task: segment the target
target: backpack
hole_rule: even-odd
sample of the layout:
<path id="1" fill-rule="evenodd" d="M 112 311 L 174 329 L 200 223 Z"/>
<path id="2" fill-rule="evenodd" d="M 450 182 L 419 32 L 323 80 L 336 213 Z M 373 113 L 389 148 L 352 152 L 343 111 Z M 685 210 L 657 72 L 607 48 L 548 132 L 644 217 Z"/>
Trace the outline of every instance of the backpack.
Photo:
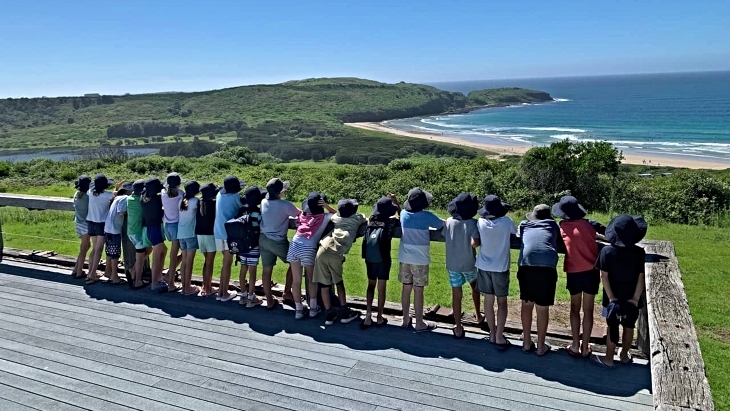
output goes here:
<path id="1" fill-rule="evenodd" d="M 384 226 L 369 226 L 365 232 L 364 249 L 364 258 L 367 263 L 380 263 L 384 261 L 381 253 L 381 246 L 380 242 L 384 231 Z"/>
<path id="2" fill-rule="evenodd" d="M 256 219 L 252 217 L 249 212 L 243 212 L 240 216 L 227 221 L 225 224 L 225 228 L 227 236 L 227 242 L 230 253 L 240 255 L 250 253 L 252 249 L 258 247 L 258 243 L 260 232 L 260 226 L 256 224 Z"/>

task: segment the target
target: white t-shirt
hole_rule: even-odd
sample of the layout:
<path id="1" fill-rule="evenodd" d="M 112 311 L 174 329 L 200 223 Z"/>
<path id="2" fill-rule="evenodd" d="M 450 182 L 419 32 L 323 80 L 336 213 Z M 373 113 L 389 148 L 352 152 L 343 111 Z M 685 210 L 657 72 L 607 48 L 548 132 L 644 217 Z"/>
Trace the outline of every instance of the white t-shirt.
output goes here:
<path id="1" fill-rule="evenodd" d="M 127 196 L 125 195 L 114 198 L 107 216 L 104 229 L 105 233 L 114 234 L 121 234 L 124 223 L 124 213 L 126 213 L 127 207 Z"/>
<path id="2" fill-rule="evenodd" d="M 87 216 L 87 221 L 98 223 L 105 223 L 114 195 L 112 192 L 107 191 L 101 192 L 98 196 L 94 195 L 92 190 L 90 190 L 86 193 L 89 197 L 89 204 Z"/>
<path id="3" fill-rule="evenodd" d="M 509 270 L 511 261 L 510 248 L 510 236 L 517 233 L 517 229 L 512 219 L 508 216 L 504 216 L 496 219 L 491 219 L 479 218 L 477 223 L 479 236 L 481 244 L 476 262 L 476 267 L 481 270 L 495 272 L 504 272 Z"/>

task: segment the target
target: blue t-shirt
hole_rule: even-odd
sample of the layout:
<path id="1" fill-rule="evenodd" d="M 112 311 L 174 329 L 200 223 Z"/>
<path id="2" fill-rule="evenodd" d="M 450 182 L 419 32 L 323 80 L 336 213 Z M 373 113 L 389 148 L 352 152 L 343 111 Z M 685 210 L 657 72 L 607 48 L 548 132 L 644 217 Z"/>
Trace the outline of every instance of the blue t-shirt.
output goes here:
<path id="1" fill-rule="evenodd" d="M 187 210 L 179 210 L 179 219 L 177 235 L 177 239 L 187 239 L 195 237 L 196 217 L 198 209 L 199 199 L 195 197 L 188 199 L 188 203 Z"/>
<path id="2" fill-rule="evenodd" d="M 218 193 L 216 200 L 216 212 L 214 226 L 214 235 L 215 239 L 226 240 L 227 238 L 227 234 L 225 228 L 225 223 L 229 220 L 236 217 L 240 208 L 242 207 L 241 198 L 239 194 L 237 193 L 224 194 Z"/>
<path id="3" fill-rule="evenodd" d="M 522 245 L 521 246 L 518 264 L 520 266 L 556 267 L 558 262 L 558 241 L 562 241 L 559 227 L 553 219 L 547 220 L 525 221 L 520 222 L 519 231 Z"/>
<path id="4" fill-rule="evenodd" d="M 399 249 L 398 259 L 400 263 L 416 265 L 428 265 L 430 262 L 430 228 L 439 229 L 443 226 L 443 222 L 439 217 L 428 211 L 411 212 L 403 210 L 400 216 L 402 231 L 402 236 Z"/>

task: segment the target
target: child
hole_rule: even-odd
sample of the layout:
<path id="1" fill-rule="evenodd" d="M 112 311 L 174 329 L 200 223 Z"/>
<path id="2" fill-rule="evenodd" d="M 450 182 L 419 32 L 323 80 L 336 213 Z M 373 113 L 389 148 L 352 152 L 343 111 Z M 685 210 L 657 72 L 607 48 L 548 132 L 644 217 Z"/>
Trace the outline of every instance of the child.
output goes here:
<path id="1" fill-rule="evenodd" d="M 110 208 L 104 227 L 106 246 L 106 253 L 107 257 L 106 264 L 107 270 L 110 274 L 107 283 L 115 285 L 122 285 L 128 282 L 118 277 L 118 261 L 121 256 L 122 246 L 122 230 L 124 222 L 124 217 L 127 212 L 127 196 L 132 193 L 133 187 L 131 182 L 122 185 L 121 189 L 116 192 L 116 196 L 112 202 Z"/>
<path id="2" fill-rule="evenodd" d="M 142 275 L 145 261 L 152 251 L 152 246 L 147 237 L 146 231 L 143 226 L 143 216 L 141 198 L 145 185 L 145 180 L 136 180 L 132 186 L 132 193 L 126 198 L 127 206 L 127 234 L 135 249 L 134 282 L 132 289 L 137 290 L 144 288 L 148 285 L 143 282 Z"/>
<path id="3" fill-rule="evenodd" d="M 278 303 L 271 293 L 271 276 L 278 257 L 285 263 L 289 249 L 289 243 L 287 237 L 290 217 L 297 217 L 301 211 L 292 203 L 282 198 L 289 187 L 289 181 L 282 181 L 278 178 L 273 178 L 267 182 L 266 190 L 268 194 L 261 204 L 261 234 L 259 238 L 260 253 L 263 266 L 262 280 L 268 309 L 273 309 Z"/>
<path id="4" fill-rule="evenodd" d="M 535 351 L 535 345 L 531 338 L 531 330 L 533 314 L 533 308 L 537 305 L 537 342 L 536 355 L 542 356 L 548 353 L 551 348 L 545 341 L 549 320 L 549 307 L 554 305 L 557 277 L 558 250 L 564 248 L 557 223 L 552 219 L 550 207 L 544 204 L 539 204 L 532 211 L 526 215 L 527 220 L 520 223 L 518 230 L 520 235 L 521 243 L 517 275 L 522 303 L 521 316 L 523 331 L 523 351 L 527 353 Z"/>
<path id="5" fill-rule="evenodd" d="M 86 175 L 82 175 L 76 180 L 75 185 L 77 190 L 73 198 L 74 215 L 75 231 L 81 242 L 80 249 L 72 275 L 73 278 L 78 279 L 85 278 L 86 274 L 83 269 L 84 265 L 90 246 L 90 238 L 88 230 L 87 218 L 89 202 L 88 190 L 91 183 L 91 178 Z"/>
<path id="6" fill-rule="evenodd" d="M 484 206 L 477 212 L 480 216 L 477 222 L 478 231 L 472 239 L 473 248 L 480 247 L 476 262 L 476 266 L 478 270 L 477 285 L 477 290 L 485 296 L 484 308 L 486 320 L 490 330 L 490 342 L 501 348 L 509 348 L 509 342 L 503 335 L 508 313 L 507 297 L 509 293 L 511 256 L 510 251 L 510 241 L 517 231 L 515 224 L 507 214 L 510 205 L 504 203 L 495 195 L 487 195 L 484 200 Z M 494 309 L 495 297 L 497 302 L 496 323 Z"/>
<path id="7" fill-rule="evenodd" d="M 162 228 L 164 215 L 161 196 L 160 196 L 163 186 L 158 178 L 150 178 L 145 181 L 145 186 L 142 195 L 141 202 L 143 217 L 143 226 L 146 230 L 146 235 L 149 242 L 152 246 L 152 274 L 151 289 L 162 293 L 175 290 L 170 290 L 169 286 L 162 278 L 162 270 L 166 255 L 167 249 L 164 240 Z"/>
<path id="8" fill-rule="evenodd" d="M 321 193 L 311 192 L 303 203 L 302 212 L 297 218 L 297 230 L 291 241 L 287 255 L 287 260 L 290 264 L 292 271 L 292 292 L 295 305 L 295 321 L 304 318 L 305 311 L 309 310 L 309 317 L 314 318 L 322 311 L 317 304 L 316 290 L 318 285 L 312 281 L 318 242 L 332 216 L 336 211 L 326 203 L 325 197 Z M 309 309 L 302 303 L 301 288 L 302 275 L 303 268 L 305 273 L 308 286 L 310 292 L 309 299 Z"/>
<path id="9" fill-rule="evenodd" d="M 338 312 L 332 308 L 330 289 L 332 285 L 336 285 L 340 306 L 339 315 L 341 323 L 348 323 L 359 317 L 360 313 L 349 308 L 346 301 L 346 293 L 342 275 L 342 269 L 345 259 L 344 255 L 349 251 L 356 238 L 359 227 L 367 222 L 365 215 L 357 214 L 358 202 L 353 199 L 343 199 L 338 202 L 338 213 L 330 218 L 334 227 L 331 232 L 323 237 L 317 252 L 313 276 L 314 282 L 321 285 L 320 293 L 326 313 L 325 325 L 332 325 L 338 317 Z"/>
<path id="10" fill-rule="evenodd" d="M 214 233 L 214 227 L 216 207 L 216 196 L 218 192 L 218 188 L 212 183 L 208 183 L 200 188 L 201 198 L 199 202 L 198 211 L 196 218 L 195 232 L 197 237 L 199 250 L 204 256 L 205 260 L 203 270 L 203 289 L 201 294 L 205 296 L 210 296 L 217 295 L 218 289 L 212 288 L 212 280 L 215 256 L 216 256 L 216 245 Z"/>
<path id="11" fill-rule="evenodd" d="M 225 302 L 232 300 L 238 294 L 234 291 L 229 291 L 229 285 L 233 256 L 228 248 L 225 224 L 227 221 L 236 217 L 242 205 L 241 200 L 240 192 L 245 183 L 234 176 L 229 176 L 224 179 L 223 187 L 218 193 L 216 199 L 216 213 L 214 223 L 214 233 L 217 252 L 221 252 L 223 257 L 219 288 L 219 293 L 215 300 Z"/>
<path id="12" fill-rule="evenodd" d="M 595 267 L 595 263 L 598 257 L 598 246 L 596 242 L 597 230 L 603 232 L 606 228 L 598 223 L 584 219 L 586 211 L 574 196 L 564 196 L 552 208 L 552 214 L 562 219 L 559 224 L 562 238 L 566 249 L 564 267 L 567 279 L 567 288 L 571 296 L 570 320 L 573 339 L 572 343 L 566 347 L 567 353 L 573 357 L 589 357 L 591 353 L 590 344 L 590 338 L 593 325 L 594 296 L 598 293 L 600 281 L 600 273 Z M 583 310 L 582 327 L 583 331 L 582 340 L 580 335 L 581 327 L 581 306 Z"/>
<path id="13" fill-rule="evenodd" d="M 178 260 L 179 244 L 178 237 L 179 217 L 180 205 L 182 198 L 179 192 L 179 187 L 182 182 L 178 173 L 173 173 L 168 174 L 166 181 L 167 188 L 162 190 L 161 196 L 164 214 L 163 218 L 165 239 L 171 242 L 170 251 L 170 263 L 168 268 L 167 277 L 168 291 L 176 291 L 175 280 L 177 267 L 179 262 Z"/>
<path id="14" fill-rule="evenodd" d="M 87 219 L 88 231 L 92 244 L 92 251 L 89 257 L 89 270 L 86 281 L 87 285 L 93 284 L 100 280 L 96 273 L 105 241 L 104 230 L 104 226 L 112 201 L 114 197 L 114 193 L 106 191 L 110 184 L 108 178 L 103 174 L 99 174 L 95 176 L 93 184 L 88 192 L 89 200 Z"/>
<path id="15" fill-rule="evenodd" d="M 248 272 L 248 287 L 247 296 L 242 295 L 238 303 L 244 305 L 248 308 L 253 308 L 262 304 L 262 300 L 256 297 L 255 291 L 255 287 L 257 275 L 257 267 L 260 255 L 260 250 L 258 244 L 260 233 L 261 214 L 260 205 L 266 194 L 266 191 L 260 189 L 256 186 L 251 186 L 244 192 L 242 207 L 238 214 L 248 213 L 250 219 L 253 227 L 257 227 L 259 234 L 254 238 L 255 246 L 249 252 L 238 255 L 241 266 L 239 277 L 239 281 L 242 288 L 246 281 L 246 275 Z"/>
<path id="16" fill-rule="evenodd" d="M 201 290 L 198 286 L 191 286 L 192 270 L 195 256 L 198 246 L 197 238 L 195 234 L 196 226 L 196 219 L 199 201 L 196 196 L 200 191 L 200 184 L 196 181 L 190 181 L 184 184 L 184 194 L 180 202 L 177 234 L 180 249 L 182 253 L 181 269 L 182 291 L 183 295 L 188 296 L 194 296 L 199 294 Z"/>
<path id="17" fill-rule="evenodd" d="M 423 322 L 424 287 L 428 285 L 428 279 L 430 259 L 430 228 L 441 230 L 446 222 L 430 212 L 425 210 L 432 200 L 432 195 L 417 187 L 410 190 L 404 205 L 405 210 L 400 215 L 402 231 L 402 236 L 399 249 L 399 260 L 400 266 L 398 279 L 402 284 L 402 307 L 403 317 L 402 328 L 409 328 L 411 324 L 411 318 L 409 314 L 411 293 L 414 288 L 414 305 L 416 321 L 415 332 L 429 331 L 436 328 L 435 322 Z"/>
<path id="18" fill-rule="evenodd" d="M 400 212 L 400 206 L 394 193 L 380 199 L 375 203 L 373 212 L 368 222 L 362 247 L 362 257 L 365 261 L 368 279 L 367 294 L 366 292 L 367 304 L 365 317 L 360 326 L 361 330 L 368 328 L 372 325 L 372 306 L 376 285 L 378 290 L 378 309 L 375 326 L 380 327 L 386 325 L 388 321 L 383 316 L 384 305 L 386 300 L 386 287 L 391 267 L 391 242 L 395 228 L 399 226 L 399 220 L 393 217 Z"/>
<path id="19" fill-rule="evenodd" d="M 442 231 L 445 238 L 446 252 L 446 266 L 452 291 L 452 303 L 455 326 L 453 334 L 456 339 L 462 339 L 465 334 L 461 321 L 462 315 L 462 288 L 465 283 L 470 284 L 478 322 L 482 321 L 479 293 L 475 290 L 477 275 L 475 250 L 471 245 L 471 239 L 478 235 L 477 220 L 473 219 L 479 208 L 479 202 L 476 196 L 466 193 L 461 193 L 449 203 L 448 210 L 451 215 L 446 221 Z"/>
<path id="20" fill-rule="evenodd" d="M 645 251 L 636 244 L 644 238 L 647 230 L 647 225 L 643 218 L 626 215 L 620 215 L 611 220 L 606 230 L 606 238 L 612 244 L 603 248 L 600 252 L 597 267 L 600 271 L 603 288 L 603 316 L 606 317 L 607 327 L 606 355 L 602 358 L 592 353 L 591 359 L 595 364 L 613 369 L 615 352 L 619 337 L 619 325 L 623 326 L 622 345 L 620 356 L 620 363 L 628 363 L 632 361 L 629 352 L 633 339 L 635 324 L 638 317 L 638 305 L 645 288 Z"/>

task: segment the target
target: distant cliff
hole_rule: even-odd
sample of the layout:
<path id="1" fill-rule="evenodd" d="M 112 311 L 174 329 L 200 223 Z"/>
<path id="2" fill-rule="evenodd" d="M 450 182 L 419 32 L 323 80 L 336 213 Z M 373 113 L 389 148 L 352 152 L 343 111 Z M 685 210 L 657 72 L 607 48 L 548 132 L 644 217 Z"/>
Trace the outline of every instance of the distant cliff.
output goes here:
<path id="1" fill-rule="evenodd" d="M 553 101 L 549 93 L 541 91 L 521 88 L 511 87 L 513 88 L 500 88 L 471 91 L 466 98 L 466 103 L 467 107 L 482 106 L 498 106 L 525 103 L 539 103 Z"/>

